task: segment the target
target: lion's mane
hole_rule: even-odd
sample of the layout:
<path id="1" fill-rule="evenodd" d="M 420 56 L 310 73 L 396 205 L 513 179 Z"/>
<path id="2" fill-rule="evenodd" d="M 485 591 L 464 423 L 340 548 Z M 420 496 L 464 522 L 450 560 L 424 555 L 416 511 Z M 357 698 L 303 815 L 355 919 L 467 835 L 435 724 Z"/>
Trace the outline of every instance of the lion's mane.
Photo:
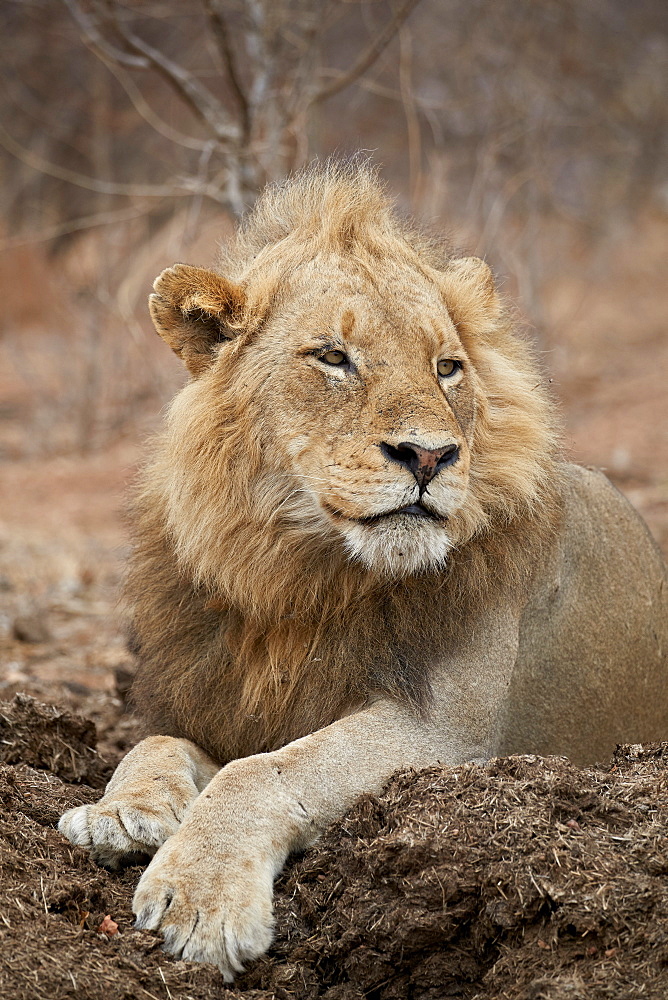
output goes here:
<path id="1" fill-rule="evenodd" d="M 140 664 L 134 695 L 152 730 L 192 738 L 220 761 L 278 746 L 329 723 L 379 690 L 428 711 L 430 671 L 461 639 L 473 610 L 503 592 L 520 595 L 530 578 L 539 547 L 550 545 L 559 516 L 553 411 L 529 346 L 517 333 L 513 318 L 500 310 L 490 321 L 489 290 L 459 287 L 455 277 L 443 286 L 448 308 L 485 393 L 477 409 L 467 498 L 457 518 L 457 541 L 445 573 L 384 580 L 349 559 L 323 530 L 276 454 L 263 447 L 264 430 L 276 415 L 262 411 L 262 365 L 237 378 L 240 358 L 261 335 L 263 318 L 289 296 L 291 272 L 324 248 L 336 251 L 373 279 L 390 261 L 407 260 L 431 281 L 439 280 L 455 259 L 449 250 L 400 220 L 373 172 L 362 165 L 314 167 L 265 193 L 221 259 L 218 270 L 245 287 L 246 305 L 236 321 L 243 333 L 222 363 L 188 384 L 172 402 L 165 434 L 155 444 L 153 459 L 142 474 L 135 501 L 136 545 L 126 586 Z"/>

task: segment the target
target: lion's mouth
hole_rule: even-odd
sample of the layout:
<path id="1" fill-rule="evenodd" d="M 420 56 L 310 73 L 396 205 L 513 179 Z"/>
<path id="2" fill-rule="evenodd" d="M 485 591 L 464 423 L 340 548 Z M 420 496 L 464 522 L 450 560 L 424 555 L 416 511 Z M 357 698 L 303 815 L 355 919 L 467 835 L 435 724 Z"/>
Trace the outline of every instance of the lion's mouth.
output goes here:
<path id="1" fill-rule="evenodd" d="M 426 508 L 419 502 L 407 506 L 368 517 L 359 519 L 360 523 L 370 525 L 390 517 L 404 515 L 410 518 L 424 519 L 440 523 L 447 519 L 434 513 Z"/>
<path id="2" fill-rule="evenodd" d="M 429 510 L 419 502 L 402 507 L 365 517 L 353 517 L 344 513 L 326 501 L 321 501 L 322 505 L 335 520 L 352 522 L 367 526 L 371 526 L 399 516 L 404 517 L 407 522 L 422 520 L 428 521 L 438 524 L 444 524 L 447 520 L 447 516 L 437 514 Z"/>

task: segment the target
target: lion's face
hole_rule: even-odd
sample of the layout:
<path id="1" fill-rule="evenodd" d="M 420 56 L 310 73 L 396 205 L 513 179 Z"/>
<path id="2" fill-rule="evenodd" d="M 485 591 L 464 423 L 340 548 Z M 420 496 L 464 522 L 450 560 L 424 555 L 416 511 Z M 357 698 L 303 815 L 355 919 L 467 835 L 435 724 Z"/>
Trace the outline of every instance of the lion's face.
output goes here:
<path id="1" fill-rule="evenodd" d="M 319 165 L 283 184 L 268 187 L 219 260 L 218 271 L 177 263 L 157 277 L 149 305 L 157 331 L 193 375 L 170 406 L 165 433 L 145 474 L 140 506 L 210 612 L 212 627 L 221 623 L 240 663 L 272 664 L 273 696 L 282 688 L 285 662 L 309 662 L 321 638 L 351 626 L 356 632 L 355 664 L 374 659 L 376 638 L 358 626 L 370 612 L 407 636 L 417 625 L 412 598 L 403 607 L 402 596 L 413 595 L 425 609 L 424 596 L 446 590 L 453 605 L 477 598 L 487 576 L 504 576 L 504 553 L 514 551 L 524 524 L 552 523 L 555 439 L 551 408 L 530 351 L 501 305 L 489 266 L 477 258 L 455 256 L 398 219 L 371 170 L 355 166 Z"/>
<path id="2" fill-rule="evenodd" d="M 438 290 L 418 274 L 397 269 L 392 281 L 377 287 L 368 279 L 319 260 L 304 268 L 293 280 L 287 305 L 278 308 L 259 335 L 247 346 L 241 368 L 256 373 L 258 364 L 266 366 L 260 409 L 273 414 L 270 449 L 276 449 L 294 476 L 293 495 L 283 508 L 297 518 L 320 517 L 323 529 L 341 536 L 349 556 L 383 575 L 400 576 L 442 566 L 457 534 L 452 524 L 467 492 L 478 380 Z M 216 364 L 225 366 L 224 348 Z"/>
<path id="3" fill-rule="evenodd" d="M 431 259 L 386 226 L 373 227 L 355 244 L 339 232 L 336 240 L 312 237 L 320 218 L 314 216 L 312 227 L 244 249 L 232 280 L 205 269 L 177 263 L 157 278 L 150 306 L 156 328 L 194 376 L 172 403 L 165 442 L 153 482 L 159 482 L 165 518 L 178 557 L 193 577 L 248 611 L 290 608 L 299 581 L 302 602 L 321 601 L 325 579 L 346 579 L 352 588 L 440 569 L 452 550 L 493 529 L 500 532 L 517 515 L 534 509 L 548 473 L 552 434 L 548 408 L 530 355 L 503 317 L 490 269 L 478 258 Z"/>
<path id="4" fill-rule="evenodd" d="M 469 537 L 482 516 L 469 487 L 476 423 L 488 405 L 477 367 L 461 338 L 439 281 L 401 260 L 385 267 L 383 278 L 334 254 L 320 255 L 294 269 L 263 310 L 242 305 L 235 320 L 235 302 L 244 300 L 242 290 L 211 272 L 179 264 L 159 277 L 151 309 L 157 328 L 197 376 L 172 405 L 172 467 L 181 469 L 170 487 L 172 519 L 185 548 L 198 538 L 198 564 L 208 563 L 217 516 L 221 533 L 235 520 L 274 541 L 272 559 L 279 543 L 309 541 L 334 557 L 339 552 L 383 578 L 398 578 L 443 567 L 452 548 Z M 486 266 L 473 259 L 456 262 L 477 297 L 485 292 Z"/>

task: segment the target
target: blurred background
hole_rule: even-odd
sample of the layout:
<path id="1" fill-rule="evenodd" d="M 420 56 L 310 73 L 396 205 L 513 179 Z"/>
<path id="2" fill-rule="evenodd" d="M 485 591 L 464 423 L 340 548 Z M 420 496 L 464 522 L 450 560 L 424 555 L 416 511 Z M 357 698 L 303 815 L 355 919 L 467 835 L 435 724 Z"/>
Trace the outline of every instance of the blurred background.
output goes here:
<path id="1" fill-rule="evenodd" d="M 176 259 L 207 266 L 262 186 L 316 157 L 368 150 L 403 210 L 492 263 L 504 292 L 517 301 L 564 411 L 566 452 L 577 461 L 602 467 L 640 510 L 668 552 L 667 306 L 668 164 L 668 6 L 661 0 L 218 0 L 0 0 L 0 653 L 0 693 L 20 689 L 85 700 L 100 690 L 119 698 L 132 668 L 112 608 L 124 552 L 123 493 L 165 404 L 184 379 L 179 363 L 152 331 L 145 305 L 153 277 Z"/>

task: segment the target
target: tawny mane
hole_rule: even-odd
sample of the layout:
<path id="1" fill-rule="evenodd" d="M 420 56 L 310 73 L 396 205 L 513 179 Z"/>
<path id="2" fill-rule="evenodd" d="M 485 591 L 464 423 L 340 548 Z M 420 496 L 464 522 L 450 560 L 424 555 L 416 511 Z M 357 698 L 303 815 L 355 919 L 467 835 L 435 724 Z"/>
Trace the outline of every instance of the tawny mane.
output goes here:
<path id="1" fill-rule="evenodd" d="M 405 256 L 409 247 L 426 263 L 436 266 L 443 261 L 446 250 L 443 241 L 430 238 L 407 222 L 398 218 L 392 201 L 372 168 L 363 161 L 344 164 L 335 162 L 320 166 L 313 166 L 279 184 L 272 185 L 266 189 L 228 247 L 222 250 L 219 263 L 222 272 L 237 280 L 265 270 L 268 262 L 277 261 L 282 273 L 316 256 L 319 252 L 333 250 L 352 256 L 371 256 L 387 260 L 397 254 Z"/>
<path id="2" fill-rule="evenodd" d="M 424 707 L 429 697 L 429 672 L 464 624 L 469 604 L 490 601 L 499 588 L 512 591 L 526 586 L 538 545 L 547 545 L 556 519 L 553 417 L 530 351 L 501 311 L 488 308 L 496 293 L 484 280 L 472 287 L 442 247 L 399 219 L 373 171 L 363 165 L 315 167 L 266 192 L 221 258 L 218 270 L 245 290 L 245 312 L 234 319 L 240 334 L 224 361 L 187 385 L 172 404 L 166 433 L 156 445 L 156 456 L 144 473 L 136 504 L 137 543 L 127 585 L 141 665 L 135 694 L 153 729 L 190 737 L 220 760 L 276 747 L 328 723 L 378 689 Z M 247 363 L 267 315 L 285 299 L 293 271 L 323 252 L 335 253 L 378 281 L 400 262 L 439 287 L 484 392 L 476 417 L 468 495 L 456 528 L 458 543 L 446 573 L 391 581 L 348 561 L 343 548 L 324 535 L 314 512 L 295 498 L 294 482 L 276 450 L 263 450 L 264 430 L 276 415 L 262 410 L 262 372 Z M 236 377 L 245 358 L 244 378 Z"/>

